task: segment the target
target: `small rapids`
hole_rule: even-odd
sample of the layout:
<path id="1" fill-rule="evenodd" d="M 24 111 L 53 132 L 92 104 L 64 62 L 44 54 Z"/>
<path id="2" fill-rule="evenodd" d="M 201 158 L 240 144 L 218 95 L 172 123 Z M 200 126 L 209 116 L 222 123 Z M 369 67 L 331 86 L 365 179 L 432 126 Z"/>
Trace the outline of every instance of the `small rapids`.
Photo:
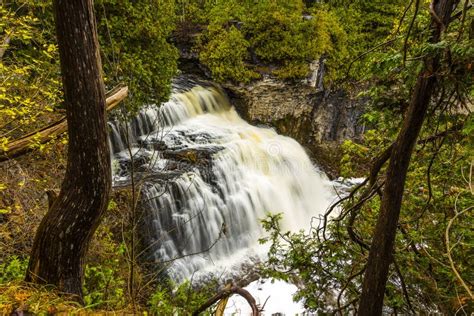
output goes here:
<path id="1" fill-rule="evenodd" d="M 116 121 L 109 121 L 110 133 L 109 141 L 114 161 L 114 183 L 118 185 L 129 180 L 131 167 L 142 184 L 140 209 L 143 213 L 139 232 L 146 247 L 147 260 L 166 267 L 168 275 L 178 282 L 188 279 L 197 272 L 230 270 L 249 258 L 265 256 L 266 249 L 257 242 L 264 234 L 261 223 L 268 213 L 283 213 L 283 229 L 296 231 L 309 228 L 312 217 L 322 213 L 328 206 L 333 196 L 330 182 L 313 164 L 303 148 L 293 139 L 279 135 L 271 128 L 252 126 L 240 117 L 223 92 L 217 87 L 196 85 L 191 88 L 176 87 L 169 101 L 159 106 L 148 106 L 143 108 L 136 117 L 127 124 Z"/>

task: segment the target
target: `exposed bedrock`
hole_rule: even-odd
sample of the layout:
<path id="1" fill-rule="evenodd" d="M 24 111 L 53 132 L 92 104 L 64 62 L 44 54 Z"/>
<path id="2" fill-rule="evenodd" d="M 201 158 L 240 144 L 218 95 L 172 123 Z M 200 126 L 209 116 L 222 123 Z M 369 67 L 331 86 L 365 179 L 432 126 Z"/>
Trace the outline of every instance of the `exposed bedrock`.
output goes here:
<path id="1" fill-rule="evenodd" d="M 265 79 L 245 86 L 225 85 L 226 90 L 233 104 L 241 116 L 251 124 L 272 126 L 280 133 L 292 137 L 302 144 L 309 152 L 312 158 L 333 178 L 339 174 L 340 146 L 341 142 L 347 139 L 357 139 L 362 133 L 364 127 L 361 123 L 360 117 L 364 113 L 364 109 L 367 99 L 353 98 L 342 90 L 338 90 L 330 92 L 318 91 L 313 87 L 300 83 L 292 84 L 272 79 Z"/>

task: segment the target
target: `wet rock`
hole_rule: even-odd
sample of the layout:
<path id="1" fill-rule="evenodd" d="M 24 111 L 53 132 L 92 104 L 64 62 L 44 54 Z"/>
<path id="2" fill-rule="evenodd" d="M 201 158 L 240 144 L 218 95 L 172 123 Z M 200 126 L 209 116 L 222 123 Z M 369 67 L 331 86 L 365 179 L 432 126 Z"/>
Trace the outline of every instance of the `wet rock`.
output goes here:
<path id="1" fill-rule="evenodd" d="M 186 148 L 178 150 L 167 150 L 163 151 L 163 158 L 176 160 L 177 161 L 184 162 L 192 164 L 208 164 L 211 160 L 213 155 L 223 149 L 223 147 L 215 146 L 210 147 L 192 148 Z"/>
<path id="2" fill-rule="evenodd" d="M 188 148 L 177 150 L 167 150 L 163 152 L 163 158 L 168 159 L 168 170 L 177 170 L 183 173 L 197 171 L 206 182 L 215 187 L 218 183 L 212 170 L 212 163 L 213 155 L 223 149 L 223 147 L 215 146 L 207 146 L 209 147 Z"/>
<path id="3" fill-rule="evenodd" d="M 129 157 L 126 157 L 116 158 L 116 163 L 118 163 L 118 170 L 117 175 L 121 177 L 124 176 L 128 176 L 133 167 L 134 172 L 138 172 L 137 173 L 146 171 L 145 170 L 145 166 L 149 161 L 149 157 L 143 154 L 135 154 L 131 160 Z"/>

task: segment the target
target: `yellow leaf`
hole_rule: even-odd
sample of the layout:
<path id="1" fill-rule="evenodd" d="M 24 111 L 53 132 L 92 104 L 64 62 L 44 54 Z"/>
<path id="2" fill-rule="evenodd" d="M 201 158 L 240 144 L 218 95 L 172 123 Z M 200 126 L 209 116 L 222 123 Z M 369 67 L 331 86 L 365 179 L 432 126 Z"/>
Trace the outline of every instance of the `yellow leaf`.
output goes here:
<path id="1" fill-rule="evenodd" d="M 15 301 L 16 300 L 22 302 L 26 300 L 30 295 L 31 294 L 29 294 L 25 291 L 20 291 L 14 294 Z"/>
<path id="2" fill-rule="evenodd" d="M 220 300 L 217 306 L 215 315 L 218 316 L 224 316 L 224 312 L 230 296 L 228 296 L 223 299 Z M 230 289 L 232 286 L 232 284 L 230 283 L 225 286 L 225 289 Z"/>
<path id="3" fill-rule="evenodd" d="M 0 214 L 9 214 L 10 213 L 10 209 L 0 209 Z"/>

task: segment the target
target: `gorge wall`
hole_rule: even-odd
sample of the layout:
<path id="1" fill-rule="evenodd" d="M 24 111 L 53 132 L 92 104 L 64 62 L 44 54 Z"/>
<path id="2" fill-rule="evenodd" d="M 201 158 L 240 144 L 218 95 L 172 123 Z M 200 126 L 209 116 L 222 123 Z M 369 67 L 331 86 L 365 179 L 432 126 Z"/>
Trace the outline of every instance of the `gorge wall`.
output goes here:
<path id="1" fill-rule="evenodd" d="M 320 165 L 329 176 L 334 177 L 339 174 L 340 143 L 347 139 L 357 139 L 362 134 L 364 127 L 360 121 L 367 100 L 360 98 L 353 98 L 342 90 L 338 90 L 330 92 L 324 91 L 317 91 L 314 87 L 301 83 L 291 84 L 269 78 L 243 86 L 226 84 L 225 88 L 234 106 L 241 116 L 251 124 L 275 127 L 278 133 L 292 137 L 302 144 L 307 150 L 312 158 Z"/>

